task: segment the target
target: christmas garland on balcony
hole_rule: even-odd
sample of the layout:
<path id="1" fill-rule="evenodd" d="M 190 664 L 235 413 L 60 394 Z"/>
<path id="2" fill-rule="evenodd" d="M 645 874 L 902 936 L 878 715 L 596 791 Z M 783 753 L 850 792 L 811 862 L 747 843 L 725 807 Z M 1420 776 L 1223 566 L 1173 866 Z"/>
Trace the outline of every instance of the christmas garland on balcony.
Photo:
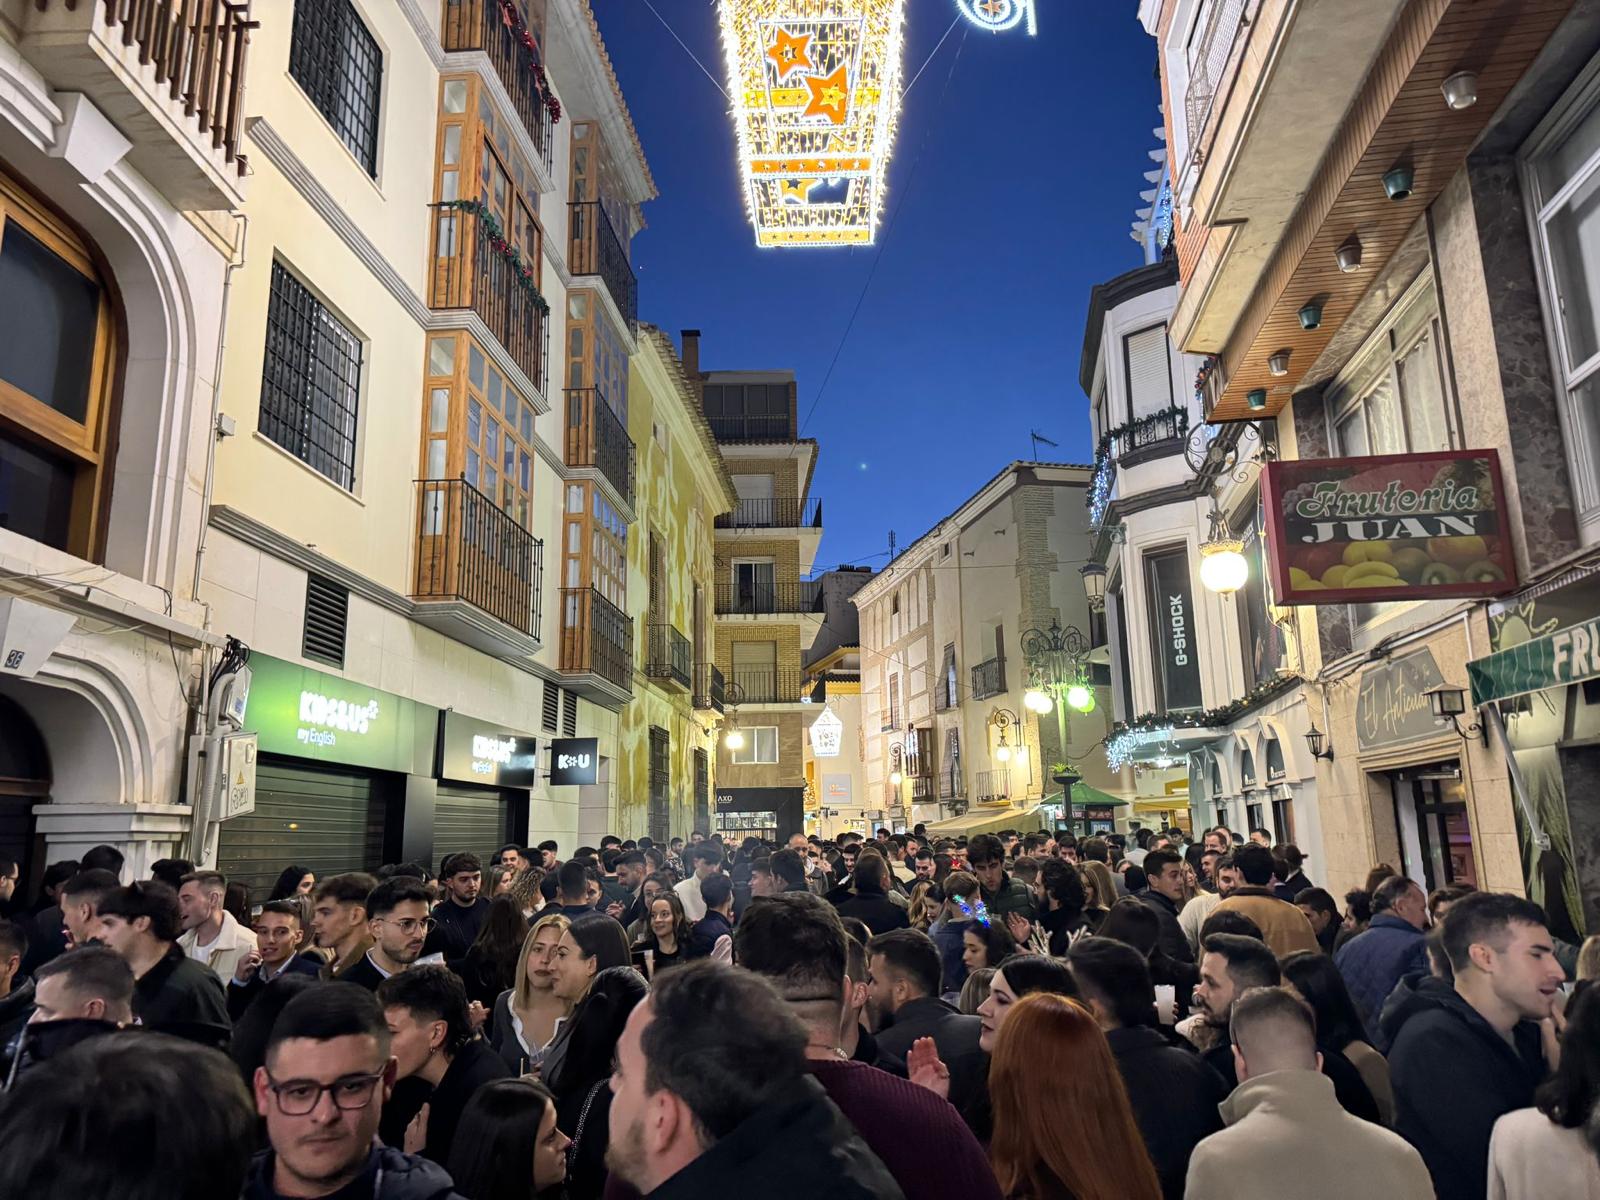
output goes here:
<path id="1" fill-rule="evenodd" d="M 511 244 L 493 211 L 483 201 L 476 199 L 458 199 L 439 202 L 436 207 L 473 214 L 482 222 L 491 248 L 510 268 L 518 283 L 529 296 L 542 316 L 549 316 L 550 306 L 538 289 L 534 272 L 523 259 L 516 247 Z"/>
<path id="2" fill-rule="evenodd" d="M 527 26 L 514 0 L 499 0 L 500 15 L 503 23 L 521 45 L 528 56 L 530 69 L 543 104 L 553 124 L 559 123 L 562 113 L 562 106 L 551 90 L 539 53 L 538 43 Z"/>
<path id="3" fill-rule="evenodd" d="M 1144 713 L 1127 722 L 1114 722 L 1112 728 L 1112 736 L 1133 732 L 1144 732 L 1168 728 L 1181 729 L 1224 727 L 1269 701 L 1296 688 L 1303 681 L 1300 675 L 1291 673 L 1267 679 L 1233 701 L 1213 709 L 1171 713 Z"/>
<path id="4" fill-rule="evenodd" d="M 1163 410 L 1130 420 L 1103 433 L 1096 449 L 1090 486 L 1086 499 L 1091 525 L 1100 526 L 1110 500 L 1118 443 L 1125 439 L 1136 442 L 1139 435 L 1151 429 L 1171 427 L 1174 437 L 1182 439 L 1188 432 L 1188 411 L 1182 407 L 1171 406 Z"/>

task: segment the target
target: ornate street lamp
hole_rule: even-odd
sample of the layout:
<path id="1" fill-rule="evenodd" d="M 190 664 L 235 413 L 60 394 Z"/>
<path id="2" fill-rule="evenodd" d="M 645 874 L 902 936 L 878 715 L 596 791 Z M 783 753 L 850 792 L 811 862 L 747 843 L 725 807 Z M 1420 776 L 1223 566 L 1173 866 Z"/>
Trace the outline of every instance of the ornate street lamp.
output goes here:
<path id="1" fill-rule="evenodd" d="M 1231 595 L 1244 586 L 1248 579 L 1248 562 L 1243 553 L 1243 542 L 1232 536 L 1219 506 L 1213 496 L 1208 537 L 1199 547 L 1201 556 L 1200 573 L 1202 583 L 1209 590 L 1222 595 Z"/>

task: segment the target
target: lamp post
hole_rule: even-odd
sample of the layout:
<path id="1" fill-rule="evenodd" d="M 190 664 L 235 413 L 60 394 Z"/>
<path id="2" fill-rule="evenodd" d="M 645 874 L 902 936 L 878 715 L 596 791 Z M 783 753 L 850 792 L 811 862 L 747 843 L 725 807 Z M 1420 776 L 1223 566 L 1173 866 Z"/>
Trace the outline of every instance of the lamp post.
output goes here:
<path id="1" fill-rule="evenodd" d="M 1053 617 L 1047 629 L 1030 629 L 1021 634 L 1021 646 L 1028 669 L 1030 684 L 1024 695 L 1024 705 L 1042 717 L 1054 710 L 1057 718 L 1060 752 L 1065 762 L 1068 749 L 1068 709 L 1083 713 L 1094 711 L 1095 697 L 1084 665 L 1092 645 L 1077 627 L 1063 627 Z M 1070 817 L 1070 783 L 1063 794 L 1063 813 Z M 1103 569 L 1097 580 L 1101 604 L 1104 596 Z M 1086 592 L 1092 588 L 1091 572 L 1084 572 Z"/>

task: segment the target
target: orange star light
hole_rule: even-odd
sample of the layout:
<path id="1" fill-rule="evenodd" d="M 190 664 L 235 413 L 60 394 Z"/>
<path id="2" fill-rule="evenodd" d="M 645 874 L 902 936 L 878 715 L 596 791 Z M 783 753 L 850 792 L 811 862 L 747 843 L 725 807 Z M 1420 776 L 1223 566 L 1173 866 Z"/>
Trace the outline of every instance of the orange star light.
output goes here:
<path id="1" fill-rule="evenodd" d="M 795 35 L 780 27 L 776 32 L 777 41 L 766 51 L 766 55 L 776 66 L 778 80 L 783 80 L 791 71 L 802 68 L 811 69 L 814 65 L 807 52 L 812 34 Z"/>
<path id="2" fill-rule="evenodd" d="M 845 66 L 841 66 L 827 77 L 809 76 L 804 79 L 812 97 L 802 116 L 825 116 L 835 124 L 845 124 L 848 98 Z"/>

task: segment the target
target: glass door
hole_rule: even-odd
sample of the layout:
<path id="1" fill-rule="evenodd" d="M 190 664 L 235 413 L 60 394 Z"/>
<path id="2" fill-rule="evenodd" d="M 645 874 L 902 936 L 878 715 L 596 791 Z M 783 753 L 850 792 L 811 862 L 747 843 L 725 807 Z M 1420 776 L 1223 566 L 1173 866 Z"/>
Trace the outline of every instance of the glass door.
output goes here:
<path id="1" fill-rule="evenodd" d="M 1459 883 L 1477 887 L 1478 881 L 1472 850 L 1472 832 L 1465 802 L 1465 784 L 1458 778 L 1459 763 L 1453 762 L 1395 773 L 1392 777 L 1396 824 L 1401 843 L 1402 871 L 1428 891 L 1447 884 Z"/>

